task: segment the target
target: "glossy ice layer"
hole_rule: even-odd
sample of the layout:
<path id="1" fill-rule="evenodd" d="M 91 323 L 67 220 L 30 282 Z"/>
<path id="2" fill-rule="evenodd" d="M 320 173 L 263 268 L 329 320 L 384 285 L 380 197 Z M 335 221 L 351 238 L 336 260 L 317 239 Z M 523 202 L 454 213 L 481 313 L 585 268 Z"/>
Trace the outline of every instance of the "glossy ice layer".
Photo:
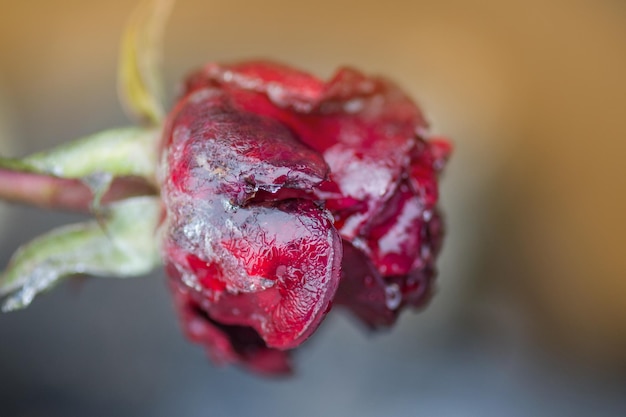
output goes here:
<path id="1" fill-rule="evenodd" d="M 183 323 L 193 339 L 206 345 L 214 358 L 227 357 L 224 362 L 239 362 L 260 371 L 273 372 L 287 369 L 284 353 L 267 353 L 296 347 L 312 334 L 334 302 L 346 307 L 372 328 L 392 324 L 404 305 L 421 306 L 428 299 L 435 270 L 434 262 L 441 245 L 442 229 L 437 207 L 438 194 L 437 177 L 451 151 L 448 142 L 425 138 L 427 126 L 419 109 L 398 87 L 383 78 L 367 77 L 355 70 L 343 68 L 327 83 L 306 73 L 271 62 L 249 62 L 232 65 L 209 64 L 188 79 L 185 93 L 169 117 L 163 142 L 162 189 L 167 215 L 163 224 L 164 254 Z M 203 337 L 193 336 L 189 322 L 204 323 Z M 260 354 L 273 357 L 265 368 L 252 358 Z"/>

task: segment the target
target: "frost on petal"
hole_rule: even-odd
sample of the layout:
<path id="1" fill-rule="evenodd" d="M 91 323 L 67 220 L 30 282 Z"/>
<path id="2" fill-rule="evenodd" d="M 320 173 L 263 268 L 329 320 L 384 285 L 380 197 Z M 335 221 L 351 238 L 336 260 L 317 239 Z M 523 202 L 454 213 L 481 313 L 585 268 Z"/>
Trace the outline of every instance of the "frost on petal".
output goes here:
<path id="1" fill-rule="evenodd" d="M 222 240 L 221 244 L 228 254 L 234 258 L 249 276 L 258 276 L 270 281 L 265 290 L 234 293 L 227 293 L 209 308 L 213 316 L 224 323 L 242 324 L 254 327 L 271 347 L 292 348 L 303 342 L 317 327 L 329 308 L 340 279 L 341 241 L 328 216 L 312 202 L 291 200 L 281 203 L 238 210 L 233 219 L 235 225 L 231 235 Z M 230 238 L 236 234 L 240 238 Z"/>
<path id="2" fill-rule="evenodd" d="M 256 330 L 269 346 L 285 349 L 299 345 L 317 328 L 328 309 L 340 280 L 341 240 L 326 213 L 309 200 L 289 200 L 284 202 L 238 208 L 233 211 L 226 210 L 219 204 L 208 204 L 194 209 L 195 221 L 202 218 L 203 226 L 194 231 L 184 230 L 189 223 L 186 216 L 178 218 L 170 216 L 166 238 L 166 256 L 185 284 L 204 295 L 207 303 L 203 306 L 215 320 L 228 325 L 250 326 Z"/>
<path id="3" fill-rule="evenodd" d="M 312 105 L 324 91 L 325 87 L 323 82 L 311 74 L 278 63 L 266 61 L 248 61 L 230 65 L 220 65 L 213 63 L 206 65 L 202 70 L 200 79 L 214 80 L 220 84 L 229 84 L 237 87 L 242 90 L 256 91 L 265 95 L 278 107 L 292 107 L 304 111 L 310 109 Z"/>
<path id="4" fill-rule="evenodd" d="M 284 188 L 301 191 L 301 196 L 312 192 L 314 187 L 325 179 L 328 173 L 328 167 L 319 153 L 300 143 L 286 127 L 272 119 L 235 109 L 228 98 L 218 90 L 206 88 L 188 95 L 182 102 L 172 119 L 172 130 L 165 140 L 168 151 L 168 167 L 167 180 L 181 192 L 200 198 L 216 194 L 228 196 L 235 205 L 242 205 L 255 196 L 257 191 L 275 193 Z"/>
<path id="5" fill-rule="evenodd" d="M 164 140 L 163 193 L 168 212 L 164 225 L 164 250 L 169 269 L 193 296 L 205 316 L 205 325 L 231 336 L 233 329 L 252 329 L 269 348 L 289 349 L 298 346 L 315 330 L 333 302 L 346 307 L 371 328 L 392 325 L 405 306 L 422 307 L 430 297 L 435 270 L 434 261 L 441 245 L 442 227 L 436 205 L 438 198 L 438 177 L 451 150 L 446 140 L 431 138 L 421 111 L 395 84 L 381 77 L 370 77 L 350 68 L 341 69 L 327 82 L 287 66 L 261 60 L 227 65 L 209 64 L 188 78 L 184 95 L 168 119 Z"/>
<path id="6" fill-rule="evenodd" d="M 176 109 L 165 140 L 167 150 L 164 177 L 163 197 L 167 208 L 167 217 L 164 223 L 164 249 L 166 260 L 189 288 L 204 295 L 207 302 L 202 308 L 223 325 L 253 327 L 269 346 L 285 349 L 299 345 L 314 331 L 325 315 L 338 285 L 341 259 L 341 240 L 327 211 L 312 200 L 314 187 L 326 179 L 328 168 L 320 154 L 297 141 L 289 129 L 274 120 L 234 108 L 224 94 L 213 89 L 197 89 L 187 96 Z"/>
<path id="7" fill-rule="evenodd" d="M 322 83 L 312 76 L 277 64 L 252 62 L 228 65 L 211 64 L 191 78 L 196 89 L 198 85 L 216 85 L 228 92 L 240 109 L 262 115 L 281 122 L 292 129 L 303 143 L 320 152 L 329 166 L 338 194 L 320 194 L 332 210 L 333 204 L 342 205 L 340 216 L 344 219 L 339 228 L 343 238 L 354 239 L 390 197 L 411 161 L 411 152 L 416 145 L 416 130 L 425 129 L 427 125 L 418 107 L 393 83 L 383 78 L 367 77 L 354 69 L 342 68 L 328 83 Z M 350 206 L 346 205 L 347 200 L 355 203 Z"/>

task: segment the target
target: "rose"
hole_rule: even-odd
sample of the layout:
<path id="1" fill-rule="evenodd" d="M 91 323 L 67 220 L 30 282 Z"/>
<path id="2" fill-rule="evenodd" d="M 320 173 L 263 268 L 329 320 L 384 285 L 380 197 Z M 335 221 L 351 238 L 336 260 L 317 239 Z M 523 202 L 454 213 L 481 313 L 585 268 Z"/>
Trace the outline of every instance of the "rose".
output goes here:
<path id="1" fill-rule="evenodd" d="M 315 331 L 333 304 L 346 308 L 372 329 L 393 324 L 401 310 L 408 306 L 421 307 L 429 299 L 443 233 L 439 210 L 437 177 L 451 150 L 447 141 L 431 137 L 419 108 L 392 82 L 344 67 L 328 83 L 292 68 L 269 62 L 250 62 L 232 65 L 210 64 L 188 78 L 181 99 L 167 116 L 160 97 L 157 45 L 172 1 L 150 0 L 138 6 L 123 37 L 119 78 L 121 97 L 127 109 L 144 126 L 109 129 L 48 151 L 17 159 L 0 157 L 0 198 L 9 201 L 88 212 L 96 217 L 92 220 L 55 229 L 20 247 L 0 277 L 0 294 L 3 312 L 26 308 L 37 294 L 47 291 L 65 279 L 79 274 L 124 278 L 143 275 L 164 263 L 184 330 L 193 341 L 204 344 L 217 363 L 238 363 L 258 372 L 273 374 L 290 372 L 289 351 L 299 346 Z"/>
<path id="2" fill-rule="evenodd" d="M 168 117 L 161 147 L 160 185 L 166 216 L 161 227 L 163 255 L 183 327 L 191 339 L 204 344 L 216 361 L 242 364 L 260 372 L 279 373 L 290 370 L 287 351 L 300 345 L 313 333 L 334 303 L 344 306 L 372 328 L 392 324 L 404 306 L 422 306 L 428 297 L 435 272 L 434 262 L 441 245 L 442 225 L 436 205 L 438 198 L 437 175 L 451 151 L 447 141 L 428 138 L 427 125 L 418 107 L 393 83 L 380 77 L 369 77 L 345 67 L 326 83 L 306 73 L 272 62 L 248 62 L 231 65 L 210 64 L 188 78 L 183 95 Z"/>

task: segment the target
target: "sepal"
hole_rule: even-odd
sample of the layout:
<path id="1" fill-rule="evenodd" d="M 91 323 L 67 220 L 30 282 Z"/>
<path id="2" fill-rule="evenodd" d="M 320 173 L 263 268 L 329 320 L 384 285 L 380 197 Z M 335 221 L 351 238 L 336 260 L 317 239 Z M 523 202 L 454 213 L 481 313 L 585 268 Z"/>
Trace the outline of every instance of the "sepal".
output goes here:
<path id="1" fill-rule="evenodd" d="M 137 197 L 107 206 L 102 219 L 57 228 L 37 238 L 20 248 L 13 256 L 7 269 L 0 277 L 0 296 L 9 295 L 2 307 L 2 311 L 11 311 L 27 307 L 36 295 L 53 287 L 66 277 L 83 275 L 124 278 L 145 275 L 161 263 L 157 241 L 155 235 L 161 216 L 161 203 L 157 197 Z"/>

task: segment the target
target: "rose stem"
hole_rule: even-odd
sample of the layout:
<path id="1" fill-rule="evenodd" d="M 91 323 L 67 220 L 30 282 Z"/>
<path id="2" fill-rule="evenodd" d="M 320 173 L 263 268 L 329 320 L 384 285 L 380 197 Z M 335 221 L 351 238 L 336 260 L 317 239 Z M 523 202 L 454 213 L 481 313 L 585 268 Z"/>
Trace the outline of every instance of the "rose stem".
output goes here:
<path id="1" fill-rule="evenodd" d="M 67 179 L 41 174 L 21 171 L 7 164 L 0 158 L 0 199 L 11 202 L 32 205 L 48 209 L 60 209 L 83 212 L 90 212 L 92 208 L 93 192 L 85 183 L 78 179 Z M 144 179 L 137 177 L 122 177 L 114 179 L 109 189 L 103 197 L 101 203 L 105 204 L 131 197 L 145 195 L 157 195 L 157 190 Z"/>

